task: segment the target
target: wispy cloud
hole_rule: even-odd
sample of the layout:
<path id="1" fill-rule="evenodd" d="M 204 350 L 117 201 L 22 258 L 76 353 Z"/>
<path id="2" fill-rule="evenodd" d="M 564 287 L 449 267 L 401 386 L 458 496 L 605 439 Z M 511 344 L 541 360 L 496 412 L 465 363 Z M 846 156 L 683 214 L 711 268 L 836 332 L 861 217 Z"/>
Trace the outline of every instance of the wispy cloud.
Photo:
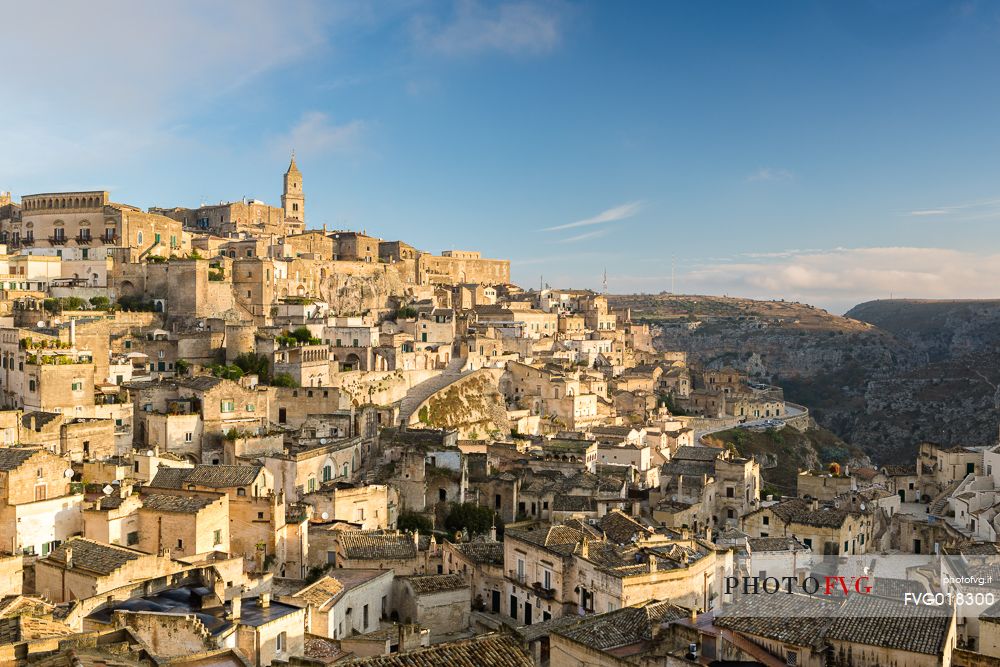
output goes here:
<path id="1" fill-rule="evenodd" d="M 299 121 L 284 134 L 270 139 L 269 144 L 272 152 L 284 156 L 294 149 L 300 154 L 314 156 L 335 153 L 355 153 L 361 148 L 362 139 L 368 125 L 365 121 L 355 120 L 341 125 L 335 124 L 327 114 L 319 111 L 311 111 L 302 115 Z"/>
<path id="2" fill-rule="evenodd" d="M 763 182 L 786 181 L 794 178 L 794 174 L 789 170 L 782 168 L 761 167 L 756 170 L 747 176 L 746 180 L 749 182 Z"/>
<path id="3" fill-rule="evenodd" d="M 446 20 L 428 16 L 420 16 L 413 20 L 411 25 L 413 36 L 417 44 L 428 51 L 448 56 L 476 55 L 489 52 L 497 52 L 509 55 L 535 56 L 550 52 L 560 44 L 564 19 L 562 8 L 555 3 L 528 1 L 487 4 L 474 0 L 458 0 L 455 4 L 454 14 Z"/>
<path id="4" fill-rule="evenodd" d="M 50 179 L 84 165 L 90 170 L 131 159 L 161 159 L 163 154 L 191 141 L 192 130 L 184 125 L 195 109 L 209 109 L 259 76 L 324 50 L 329 29 L 349 19 L 350 7 L 332 7 L 318 0 L 294 0 L 287 6 L 256 0 L 235 4 L 183 0 L 167 3 L 120 2 L 101 0 L 85 4 L 68 0 L 43 3 L 16 3 L 5 8 L 5 23 L 20 27 L 5 36 L 8 53 L 33 53 L 5 72 L 8 87 L 21 91 L 17 105 L 8 105 L 0 131 L 0 146 L 19 159 L 0 166 L 0 181 L 13 185 L 30 175 Z M 85 34 L 114 34 L 114 39 L 99 39 L 80 49 L 80 35 Z M 125 91 L 113 103 L 109 103 L 109 91 Z M 72 98 L 71 110 L 64 102 Z M 46 41 L 45 50 L 36 46 Z"/>
<path id="5" fill-rule="evenodd" d="M 911 210 L 902 214 L 907 217 L 930 218 L 937 218 L 946 219 L 950 222 L 972 221 L 983 220 L 1000 219 L 1000 199 L 982 199 L 953 205 Z"/>
<path id="6" fill-rule="evenodd" d="M 703 265 L 686 272 L 685 283 L 688 288 L 705 293 L 727 293 L 763 298 L 782 298 L 819 304 L 837 310 L 845 310 L 858 302 L 890 296 L 912 298 L 996 298 L 996 286 L 1000 280 L 1000 255 L 931 247 L 927 248 L 902 246 L 888 247 L 835 248 L 827 250 L 791 251 L 771 257 L 760 256 L 758 261 L 737 261 L 722 267 Z"/>
<path id="7" fill-rule="evenodd" d="M 610 229 L 606 228 L 583 233 L 559 240 L 558 243 L 574 243 L 602 237 L 609 233 Z"/>
<path id="8" fill-rule="evenodd" d="M 541 231 L 557 231 L 608 223 L 626 219 L 634 216 L 640 212 L 643 206 L 643 201 L 633 201 L 605 210 L 594 216 L 573 222 L 545 228 Z"/>

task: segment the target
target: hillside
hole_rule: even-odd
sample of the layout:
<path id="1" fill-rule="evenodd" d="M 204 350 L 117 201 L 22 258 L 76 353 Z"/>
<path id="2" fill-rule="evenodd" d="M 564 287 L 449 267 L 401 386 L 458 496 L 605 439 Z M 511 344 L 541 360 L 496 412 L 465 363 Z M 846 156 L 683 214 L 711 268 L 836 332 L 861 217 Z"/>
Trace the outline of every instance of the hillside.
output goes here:
<path id="1" fill-rule="evenodd" d="M 1000 381 L 1000 301 L 879 301 L 860 304 L 842 317 L 805 304 L 702 296 L 632 295 L 608 297 L 616 308 L 631 308 L 634 318 L 651 323 L 659 348 L 687 350 L 692 362 L 711 367 L 734 365 L 784 388 L 788 399 L 809 406 L 818 423 L 870 454 L 878 462 L 910 461 L 920 441 L 934 441 L 946 444 L 985 444 L 996 441 L 997 421 L 993 398 Z"/>
<path id="2" fill-rule="evenodd" d="M 711 434 L 706 438 L 711 444 L 721 447 L 733 445 L 742 456 L 755 455 L 761 463 L 761 475 L 765 494 L 794 494 L 796 490 L 796 478 L 799 470 L 825 468 L 828 463 L 835 462 L 854 466 L 868 464 L 863 452 L 848 444 L 826 429 L 814 428 L 802 431 L 787 427 L 779 430 L 755 431 L 737 428 Z"/>

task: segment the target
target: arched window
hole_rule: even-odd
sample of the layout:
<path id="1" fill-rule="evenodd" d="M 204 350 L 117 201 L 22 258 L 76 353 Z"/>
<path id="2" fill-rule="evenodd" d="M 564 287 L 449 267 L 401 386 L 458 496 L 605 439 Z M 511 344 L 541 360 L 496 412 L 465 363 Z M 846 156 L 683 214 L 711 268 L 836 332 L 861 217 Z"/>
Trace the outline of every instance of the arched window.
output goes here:
<path id="1" fill-rule="evenodd" d="M 143 242 L 143 233 L 141 230 L 137 232 L 137 244 L 141 246 Z"/>

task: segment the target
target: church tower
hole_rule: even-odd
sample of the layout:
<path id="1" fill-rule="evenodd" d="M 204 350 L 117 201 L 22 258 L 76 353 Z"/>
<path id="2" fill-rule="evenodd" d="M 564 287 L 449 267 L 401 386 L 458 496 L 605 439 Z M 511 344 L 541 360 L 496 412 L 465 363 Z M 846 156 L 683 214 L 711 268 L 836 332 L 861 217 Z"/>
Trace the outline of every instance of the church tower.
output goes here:
<path id="1" fill-rule="evenodd" d="M 289 167 L 284 175 L 283 190 L 281 202 L 285 218 L 304 222 L 304 199 L 302 179 L 302 175 L 296 164 L 293 150 Z"/>

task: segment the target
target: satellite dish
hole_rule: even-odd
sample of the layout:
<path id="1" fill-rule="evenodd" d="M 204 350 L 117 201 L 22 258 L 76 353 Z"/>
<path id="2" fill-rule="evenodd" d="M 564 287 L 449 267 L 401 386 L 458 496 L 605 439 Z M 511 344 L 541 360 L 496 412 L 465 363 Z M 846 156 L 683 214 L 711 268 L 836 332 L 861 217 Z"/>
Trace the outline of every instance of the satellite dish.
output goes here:
<path id="1" fill-rule="evenodd" d="M 102 489 L 105 494 L 106 495 L 110 495 L 114 490 L 114 489 L 111 485 L 107 485 Z"/>
<path id="2" fill-rule="evenodd" d="M 321 515 L 321 517 L 323 520 L 327 520 L 329 518 L 329 514 L 327 512 L 323 512 Z"/>
<path id="3" fill-rule="evenodd" d="M 154 451 L 152 450 L 147 450 L 146 452 L 146 456 L 150 457 L 154 456 Z"/>
<path id="4" fill-rule="evenodd" d="M 114 480 L 110 483 L 114 486 L 118 486 L 121 484 L 120 480 L 116 480 L 118 479 Z"/>
<path id="5" fill-rule="evenodd" d="M 863 511 L 865 510 L 865 505 L 866 504 L 862 503 L 860 505 L 860 510 Z"/>
<path id="6" fill-rule="evenodd" d="M 327 440 L 324 436 L 324 438 L 320 438 L 320 440 L 319 441 L 321 445 L 323 445 L 327 444 Z"/>
<path id="7" fill-rule="evenodd" d="M 66 469 L 63 474 L 64 474 L 64 477 L 69 478 L 73 477 L 74 473 L 73 469 L 69 468 L 71 469 Z"/>
<path id="8" fill-rule="evenodd" d="M 44 321 L 39 321 L 36 323 L 36 327 L 40 328 L 44 328 L 46 326 L 46 322 L 43 320 Z"/>

